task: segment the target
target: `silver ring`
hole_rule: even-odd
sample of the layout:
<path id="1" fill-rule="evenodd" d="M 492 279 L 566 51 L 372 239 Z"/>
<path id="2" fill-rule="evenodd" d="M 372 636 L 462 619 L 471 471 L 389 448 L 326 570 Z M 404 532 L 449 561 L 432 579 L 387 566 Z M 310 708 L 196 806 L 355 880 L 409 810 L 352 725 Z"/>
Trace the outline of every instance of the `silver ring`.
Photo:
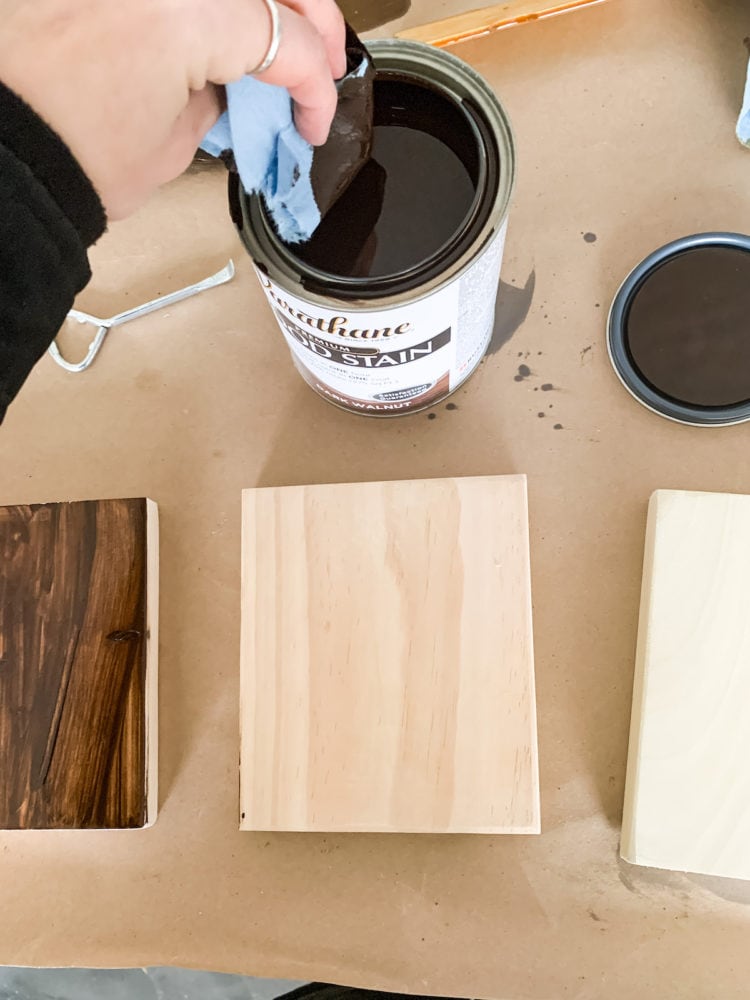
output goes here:
<path id="1" fill-rule="evenodd" d="M 263 73 L 269 69 L 277 56 L 280 47 L 282 34 L 281 25 L 278 7 L 275 0 L 264 0 L 271 19 L 271 39 L 267 50 L 265 56 L 258 66 L 252 71 L 251 75 L 258 75 Z"/>

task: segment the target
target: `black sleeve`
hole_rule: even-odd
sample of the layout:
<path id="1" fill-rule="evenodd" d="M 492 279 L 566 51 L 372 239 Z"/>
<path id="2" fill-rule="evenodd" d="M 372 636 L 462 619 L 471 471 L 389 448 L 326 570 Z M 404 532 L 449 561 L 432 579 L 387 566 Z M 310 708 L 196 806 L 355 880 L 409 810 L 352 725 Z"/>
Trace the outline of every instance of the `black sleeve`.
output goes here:
<path id="1" fill-rule="evenodd" d="M 65 144 L 18 96 L 0 83 L 0 422 L 7 407 L 60 328 L 75 296 L 91 278 L 86 249 L 100 237 L 107 224 L 100 198 Z"/>

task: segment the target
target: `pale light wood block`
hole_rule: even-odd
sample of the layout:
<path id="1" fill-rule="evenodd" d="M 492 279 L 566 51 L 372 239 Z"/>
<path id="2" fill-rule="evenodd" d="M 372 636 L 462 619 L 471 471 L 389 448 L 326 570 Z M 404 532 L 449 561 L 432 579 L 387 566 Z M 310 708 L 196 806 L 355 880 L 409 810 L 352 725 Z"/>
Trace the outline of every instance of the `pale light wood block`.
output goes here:
<path id="1" fill-rule="evenodd" d="M 660 491 L 652 495 L 649 507 L 621 847 L 622 857 L 630 863 L 668 869 L 750 879 L 750 572 L 750 496 Z"/>
<path id="2" fill-rule="evenodd" d="M 526 486 L 525 476 L 258 489 L 243 492 L 242 662 L 241 679 L 241 828 L 247 830 L 538 833 L 540 826 Z"/>

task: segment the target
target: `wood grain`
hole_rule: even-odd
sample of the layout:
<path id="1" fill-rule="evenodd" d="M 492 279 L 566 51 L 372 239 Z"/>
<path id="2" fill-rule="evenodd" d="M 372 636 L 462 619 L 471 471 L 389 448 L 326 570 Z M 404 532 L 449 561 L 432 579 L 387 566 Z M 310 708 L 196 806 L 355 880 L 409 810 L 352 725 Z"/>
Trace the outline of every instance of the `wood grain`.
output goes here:
<path id="1" fill-rule="evenodd" d="M 140 499 L 59 503 L 0 508 L 0 827 L 8 829 L 141 827 L 156 817 L 156 754 L 157 550 L 156 506 Z"/>
<path id="2" fill-rule="evenodd" d="M 747 712 L 750 691 L 750 496 L 656 491 L 649 506 L 621 848 L 622 857 L 633 864 L 750 879 L 750 726 Z"/>
<path id="3" fill-rule="evenodd" d="M 569 0 L 565 2 L 545 3 L 540 0 L 513 0 L 509 2 L 482 7 L 464 12 L 442 19 L 397 32 L 397 37 L 424 42 L 440 47 L 452 44 L 497 30 L 572 11 L 604 1 L 600 0 Z"/>
<path id="4" fill-rule="evenodd" d="M 526 487 L 524 476 L 248 490 L 243 495 L 242 669 L 241 710 L 241 828 L 270 830 L 538 833 L 539 813 Z"/>

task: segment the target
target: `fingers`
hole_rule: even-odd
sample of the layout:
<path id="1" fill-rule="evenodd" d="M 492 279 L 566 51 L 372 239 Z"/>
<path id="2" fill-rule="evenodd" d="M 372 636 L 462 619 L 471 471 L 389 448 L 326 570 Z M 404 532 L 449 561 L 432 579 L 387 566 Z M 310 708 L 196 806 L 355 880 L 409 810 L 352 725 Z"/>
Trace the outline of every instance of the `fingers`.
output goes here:
<path id="1" fill-rule="evenodd" d="M 322 145 L 327 138 L 337 101 L 334 77 L 345 74 L 344 21 L 333 0 L 280 0 L 278 7 L 281 34 L 280 47 L 271 67 L 257 78 L 265 82 L 287 88 L 295 103 L 295 122 L 301 135 L 313 145 Z M 194 68 L 187 76 L 190 89 L 200 91 L 208 80 L 219 85 L 234 81 L 253 71 L 266 55 L 271 39 L 271 20 L 265 0 L 193 0 L 197 14 L 184 29 L 189 32 L 191 50 L 195 53 Z"/>
<path id="2" fill-rule="evenodd" d="M 258 76 L 261 81 L 286 87 L 289 91 L 295 105 L 295 124 L 301 135 L 313 145 L 321 145 L 326 141 L 337 105 L 337 94 L 326 48 L 321 34 L 309 19 L 284 5 L 279 5 L 282 37 L 277 56 L 269 70 Z"/>
<path id="3" fill-rule="evenodd" d="M 335 0 L 279 0 L 286 6 L 309 19 L 322 38 L 326 51 L 331 72 L 334 79 L 340 79 L 346 72 L 345 38 L 346 30 L 344 18 Z"/>

